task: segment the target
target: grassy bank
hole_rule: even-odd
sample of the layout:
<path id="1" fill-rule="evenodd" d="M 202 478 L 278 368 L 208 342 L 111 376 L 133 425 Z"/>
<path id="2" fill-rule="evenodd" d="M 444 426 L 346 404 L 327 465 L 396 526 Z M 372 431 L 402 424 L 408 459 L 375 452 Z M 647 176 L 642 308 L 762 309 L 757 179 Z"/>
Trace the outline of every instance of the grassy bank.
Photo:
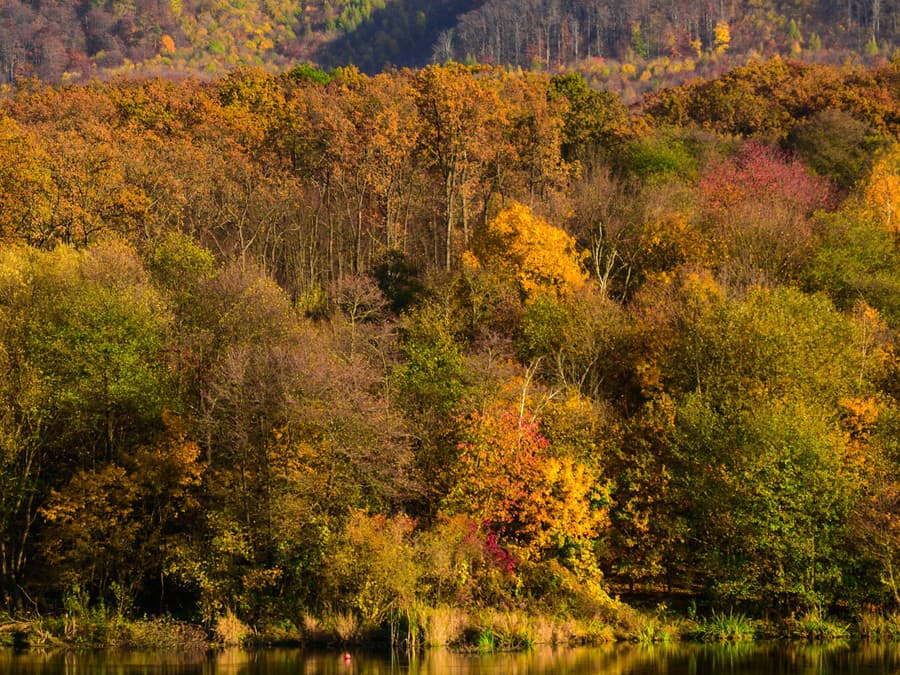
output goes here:
<path id="1" fill-rule="evenodd" d="M 123 617 L 105 616 L 98 612 L 88 616 L 31 617 L 20 619 L 0 617 L 0 646 L 18 648 L 48 648 L 53 647 L 176 650 L 188 650 L 205 649 L 210 645 L 209 634 L 203 627 L 168 617 L 156 618 L 128 619 Z"/>
<path id="2" fill-rule="evenodd" d="M 900 641 L 900 613 L 864 612 L 843 621 L 816 611 L 777 620 L 758 620 L 736 611 L 712 611 L 707 617 L 673 612 L 662 605 L 654 610 L 638 611 L 623 604 L 616 616 L 581 618 L 489 609 L 473 611 L 450 607 L 424 607 L 413 613 L 404 613 L 377 624 L 365 624 L 351 614 L 306 615 L 295 621 L 284 619 L 251 626 L 229 612 L 207 626 L 180 621 L 170 617 L 130 619 L 96 610 L 80 615 L 17 618 L 0 614 L 0 647 L 27 648 L 45 647 L 191 650 L 230 646 L 314 645 L 319 646 L 394 644 L 405 649 L 438 648 L 485 652 L 526 650 L 539 645 L 562 646 L 624 642 L 648 645 L 690 641 L 708 643 L 747 642 L 762 639 L 786 639 L 800 641 L 827 641 L 857 639 L 876 641 Z"/>

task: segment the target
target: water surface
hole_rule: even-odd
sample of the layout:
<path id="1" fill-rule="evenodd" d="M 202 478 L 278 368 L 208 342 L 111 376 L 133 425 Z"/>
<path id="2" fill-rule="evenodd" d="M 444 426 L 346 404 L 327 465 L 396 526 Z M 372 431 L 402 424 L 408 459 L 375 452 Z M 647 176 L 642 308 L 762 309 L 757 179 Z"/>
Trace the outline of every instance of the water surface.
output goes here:
<path id="1" fill-rule="evenodd" d="M 353 651 L 349 663 L 337 652 L 315 652 L 297 649 L 231 650 L 207 653 L 117 652 L 28 652 L 19 654 L 0 650 L 0 675 L 377 675 L 399 673 L 418 675 L 654 675 L 767 675 L 771 674 L 824 675 L 839 673 L 876 675 L 900 673 L 900 644 L 841 645 L 766 644 L 719 646 L 685 645 L 642 647 L 627 645 L 563 649 L 536 649 L 526 653 L 477 655 L 452 653 L 445 650 L 430 650 L 412 660 L 400 655 Z"/>

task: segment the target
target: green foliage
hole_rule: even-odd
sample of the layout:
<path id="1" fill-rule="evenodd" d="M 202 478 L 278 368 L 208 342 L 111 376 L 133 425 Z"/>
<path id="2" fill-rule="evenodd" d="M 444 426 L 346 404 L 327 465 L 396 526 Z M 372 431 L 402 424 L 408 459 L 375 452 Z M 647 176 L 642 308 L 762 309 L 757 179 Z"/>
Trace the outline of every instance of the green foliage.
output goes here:
<path id="1" fill-rule="evenodd" d="M 159 422 L 169 378 L 163 364 L 163 333 L 169 320 L 158 294 L 152 289 L 134 252 L 124 243 L 112 241 L 81 253 L 62 247 L 51 253 L 23 251 L 6 255 L 20 255 L 16 286 L 8 286 L 6 310 L 8 318 L 16 317 L 17 330 L 7 336 L 13 341 L 8 347 L 21 355 L 20 365 L 32 363 L 39 369 L 45 399 L 34 403 L 43 409 L 42 417 L 55 431 L 45 434 L 44 441 L 60 449 L 62 459 L 77 448 L 96 457 L 110 457 L 125 444 L 134 442 Z"/>
<path id="2" fill-rule="evenodd" d="M 850 206 L 837 214 L 820 217 L 818 230 L 819 244 L 804 272 L 807 284 L 811 289 L 827 293 L 839 307 L 849 310 L 861 299 L 880 312 L 891 326 L 900 326 L 900 304 L 897 299 L 900 288 L 900 258 L 892 234 L 874 223 L 869 217 Z"/>
<path id="3" fill-rule="evenodd" d="M 537 295 L 528 305 L 521 318 L 516 343 L 520 358 L 525 363 L 536 363 L 547 380 L 591 397 L 599 397 L 604 392 L 621 391 L 627 380 L 627 356 L 633 345 L 632 329 L 620 306 L 606 298 L 586 292 L 565 300 L 548 293 Z"/>
<path id="4" fill-rule="evenodd" d="M 391 249 L 385 253 L 381 261 L 374 267 L 372 274 L 381 290 L 391 305 L 391 309 L 396 313 L 403 311 L 415 303 L 423 293 L 424 288 L 419 278 L 420 272 L 401 250 Z"/>
<path id="5" fill-rule="evenodd" d="M 578 73 L 572 72 L 554 76 L 551 80 L 550 96 L 564 98 L 569 105 L 564 114 L 563 141 L 562 149 L 564 157 L 569 160 L 590 161 L 598 153 L 603 151 L 620 137 L 628 133 L 628 116 L 626 107 L 614 93 L 607 91 L 599 91 L 590 87 L 584 78 Z"/>
<path id="6" fill-rule="evenodd" d="M 157 287 L 170 295 L 177 306 L 181 306 L 193 299 L 203 283 L 213 274 L 215 262 L 211 253 L 197 244 L 194 240 L 181 233 L 170 232 L 156 240 L 144 257 L 144 265 Z"/>
<path id="7" fill-rule="evenodd" d="M 879 47 L 876 39 L 873 34 L 866 43 L 864 47 L 864 52 L 868 57 L 873 58 L 879 54 Z"/>
<path id="8" fill-rule="evenodd" d="M 478 651 L 481 653 L 493 653 L 495 649 L 495 643 L 493 631 L 489 629 L 485 629 L 479 634 L 477 642 Z"/>
<path id="9" fill-rule="evenodd" d="M 861 637 L 865 639 L 888 641 L 896 641 L 900 636 L 900 617 L 895 613 L 880 613 L 864 612 L 857 620 L 857 629 Z"/>
<path id="10" fill-rule="evenodd" d="M 836 549 L 840 544 L 841 523 L 845 523 L 857 482 L 845 466 L 846 448 L 843 435 L 833 421 L 840 399 L 853 391 L 845 387 L 863 363 L 852 347 L 852 325 L 819 300 L 811 300 L 795 292 L 757 293 L 714 319 L 715 328 L 705 333 L 701 323 L 690 329 L 692 348 L 684 353 L 694 364 L 690 385 L 684 380 L 676 414 L 676 448 L 684 489 L 693 504 L 690 518 L 705 535 L 705 566 L 717 593 L 727 599 L 775 602 L 776 606 L 810 607 L 830 598 L 841 573 Z M 706 364 L 719 363 L 724 370 L 710 380 Z M 743 346 L 715 347 L 737 337 Z M 717 467 L 714 472 L 698 470 L 700 465 Z M 729 360 L 740 353 L 740 363 Z"/>
<path id="11" fill-rule="evenodd" d="M 786 625 L 787 632 L 791 637 L 806 640 L 826 641 L 837 640 L 846 640 L 850 638 L 850 632 L 849 625 L 827 617 L 818 609 L 814 609 L 793 620 L 789 620 Z"/>
<path id="12" fill-rule="evenodd" d="M 656 181 L 674 178 L 686 180 L 696 173 L 697 162 L 685 141 L 670 133 L 659 132 L 651 136 L 642 137 L 628 143 L 619 161 L 622 162 L 624 170 L 645 181 Z"/>
<path id="13" fill-rule="evenodd" d="M 807 165 L 817 173 L 832 178 L 836 184 L 845 189 L 850 189 L 865 176 L 870 168 L 875 150 L 885 142 L 866 124 L 850 114 L 840 110 L 828 109 L 819 112 L 794 128 L 788 138 L 789 145 L 797 151 Z"/>
<path id="14" fill-rule="evenodd" d="M 688 493 L 715 491 L 709 502 L 717 507 L 696 516 L 707 532 L 708 569 L 715 580 L 714 591 L 730 601 L 772 602 L 776 607 L 809 607 L 831 599 L 835 583 L 840 581 L 840 570 L 833 552 L 839 543 L 840 524 L 847 516 L 854 483 L 836 476 L 841 463 L 841 448 L 836 433 L 822 420 L 804 410 L 757 410 L 734 421 L 717 420 L 708 409 L 699 413 L 691 400 L 683 410 L 683 448 L 704 447 L 706 459 L 721 465 L 721 480 L 715 485 L 687 478 Z"/>
<path id="15" fill-rule="evenodd" d="M 332 76 L 325 71 L 319 69 L 308 63 L 303 63 L 295 66 L 286 73 L 287 77 L 299 83 L 305 83 L 321 85 L 326 85 L 332 80 Z"/>
<path id="16" fill-rule="evenodd" d="M 337 610 L 351 612 L 357 617 L 363 630 L 378 628 L 398 612 L 408 615 L 415 611 L 422 570 L 417 564 L 412 537 L 414 522 L 406 517 L 366 516 L 358 511 L 351 515 L 341 538 L 329 549 L 330 561 L 324 572 L 326 595 Z"/>
<path id="17" fill-rule="evenodd" d="M 454 337 L 446 315 L 439 307 L 427 303 L 411 314 L 405 325 L 405 335 L 402 345 L 405 358 L 395 376 L 400 395 L 406 399 L 411 409 L 446 418 L 452 415 L 464 393 L 464 369 L 461 348 Z"/>

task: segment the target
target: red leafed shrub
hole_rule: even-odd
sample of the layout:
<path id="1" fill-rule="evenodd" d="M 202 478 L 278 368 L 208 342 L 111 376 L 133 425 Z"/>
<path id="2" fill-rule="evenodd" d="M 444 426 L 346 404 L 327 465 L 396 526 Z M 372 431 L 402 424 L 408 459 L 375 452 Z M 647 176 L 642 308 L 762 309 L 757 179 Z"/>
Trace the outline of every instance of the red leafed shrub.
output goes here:
<path id="1" fill-rule="evenodd" d="M 830 181 L 811 175 L 800 161 L 757 141 L 751 141 L 735 156 L 708 167 L 699 184 L 711 236 L 723 265 L 736 282 L 752 285 L 763 283 L 790 283 L 795 279 L 812 252 L 813 232 L 810 218 L 815 211 L 830 208 L 834 194 Z"/>
<path id="2" fill-rule="evenodd" d="M 751 141 L 735 156 L 710 167 L 700 181 L 700 188 L 709 207 L 714 210 L 729 210 L 742 203 L 753 202 L 761 206 L 776 205 L 807 217 L 816 210 L 830 207 L 833 194 L 832 187 L 827 180 L 810 174 L 801 161 L 777 149 L 772 148 L 758 141 Z"/>

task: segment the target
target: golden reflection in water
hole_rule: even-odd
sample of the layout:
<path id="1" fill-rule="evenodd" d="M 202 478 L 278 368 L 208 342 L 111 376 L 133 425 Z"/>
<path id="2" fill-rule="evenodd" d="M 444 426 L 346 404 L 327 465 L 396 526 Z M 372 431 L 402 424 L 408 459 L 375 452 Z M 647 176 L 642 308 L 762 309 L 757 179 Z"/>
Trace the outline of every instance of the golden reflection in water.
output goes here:
<path id="1" fill-rule="evenodd" d="M 0 650 L 0 675 L 401 675 L 723 675 L 766 675 L 777 672 L 805 675 L 829 675 L 839 673 L 900 673 L 900 644 L 788 644 L 762 643 L 733 645 L 684 645 L 641 647 L 626 645 L 565 649 L 537 649 L 522 653 L 460 654 L 445 650 L 429 650 L 410 660 L 403 654 L 376 654 L 354 651 L 346 662 L 340 652 L 317 653 L 296 649 L 277 649 L 254 651 L 232 649 L 210 653 L 150 652 L 30 652 L 18 655 L 8 650 Z"/>
<path id="2" fill-rule="evenodd" d="M 211 670 L 209 671 L 204 670 L 204 673 L 219 675 L 239 675 L 247 670 L 247 666 L 254 660 L 254 657 L 257 653 L 234 647 L 213 652 L 210 656 L 208 660 Z"/>

